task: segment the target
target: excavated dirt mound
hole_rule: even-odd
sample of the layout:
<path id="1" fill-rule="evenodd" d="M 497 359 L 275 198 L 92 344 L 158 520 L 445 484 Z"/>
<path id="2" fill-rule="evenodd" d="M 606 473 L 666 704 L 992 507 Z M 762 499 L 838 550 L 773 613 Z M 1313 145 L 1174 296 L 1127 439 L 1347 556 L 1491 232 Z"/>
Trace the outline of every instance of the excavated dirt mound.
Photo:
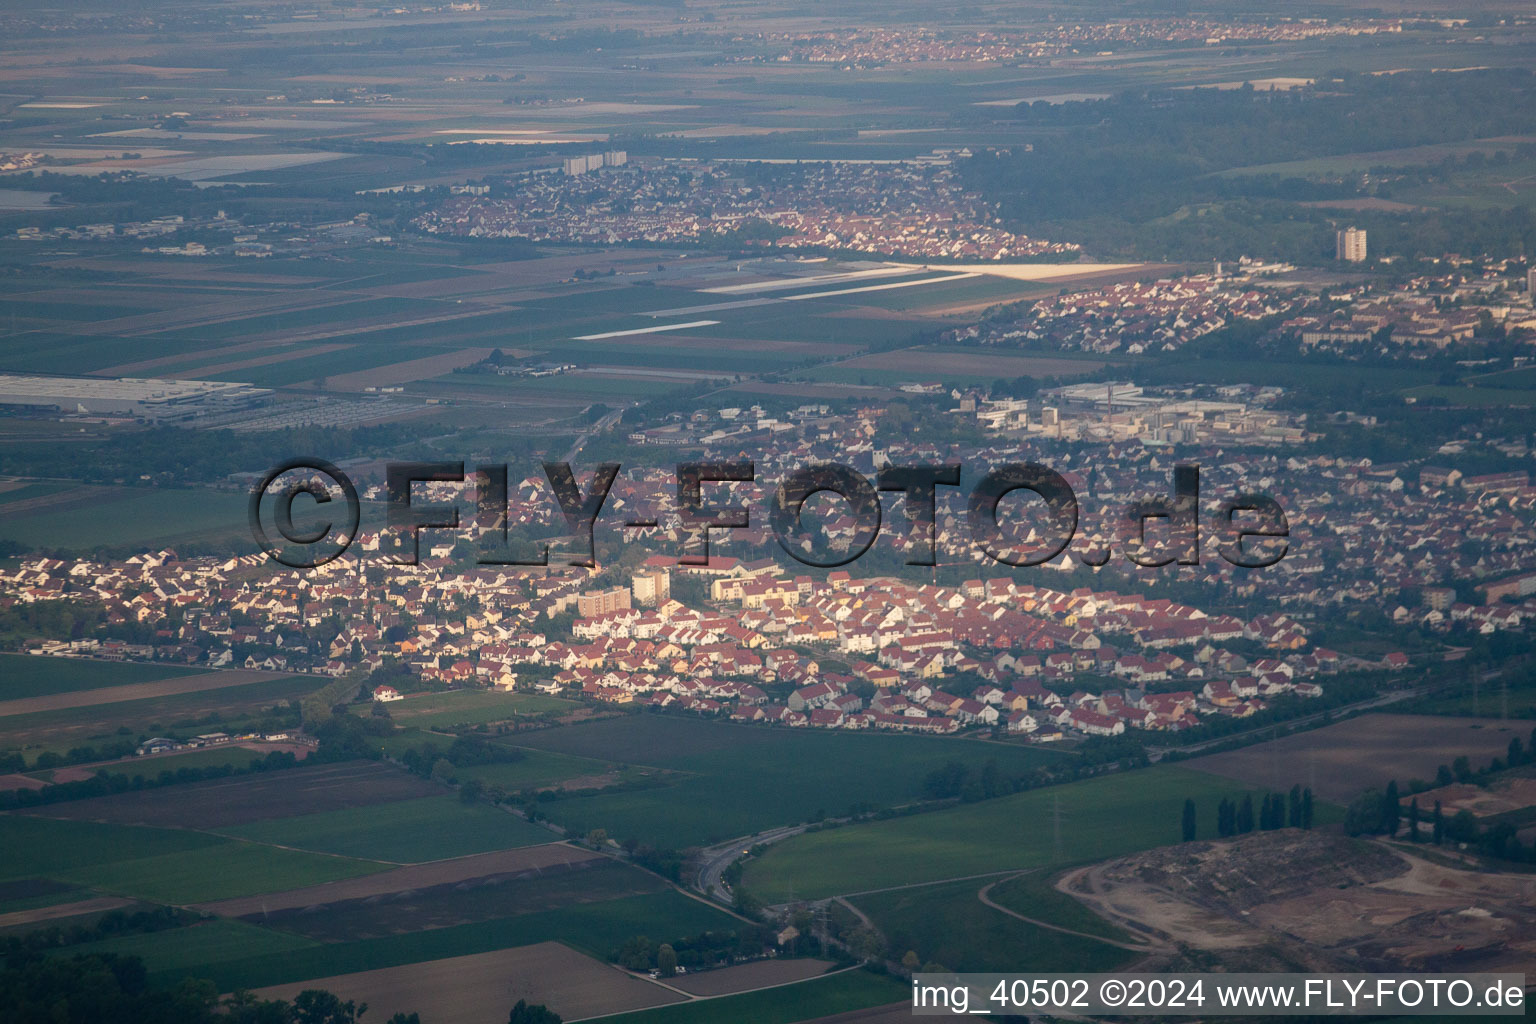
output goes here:
<path id="1" fill-rule="evenodd" d="M 1108 917 L 1165 940 L 1172 964 L 1196 958 L 1243 970 L 1260 961 L 1291 965 L 1288 969 L 1393 971 L 1462 970 L 1536 972 L 1536 875 L 1495 873 L 1460 865 L 1451 851 L 1409 847 L 1287 829 L 1223 841 L 1180 844 L 1082 869 L 1065 877 L 1060 887 Z"/>

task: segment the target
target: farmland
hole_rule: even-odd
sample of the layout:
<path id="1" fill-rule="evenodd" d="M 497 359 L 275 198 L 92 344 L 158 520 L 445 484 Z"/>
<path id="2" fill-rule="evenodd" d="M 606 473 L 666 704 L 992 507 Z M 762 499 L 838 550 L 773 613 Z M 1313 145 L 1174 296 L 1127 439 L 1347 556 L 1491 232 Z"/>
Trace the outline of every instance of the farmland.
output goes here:
<path id="1" fill-rule="evenodd" d="M 149 971 L 171 973 L 242 957 L 301 950 L 312 947 L 315 943 L 302 937 L 237 921 L 212 920 L 190 926 L 145 934 L 114 937 L 74 947 L 71 951 L 82 955 L 101 954 L 131 955 L 142 957 Z"/>
<path id="2" fill-rule="evenodd" d="M 68 683 L 53 691 L 0 702 L 0 715 L 6 718 L 172 696 L 247 685 L 261 681 L 274 681 L 286 678 L 277 674 L 251 670 L 213 671 L 195 671 L 146 665 L 74 662 L 66 664 L 98 665 L 103 671 L 88 673 L 86 682 L 92 685 L 71 687 Z M 34 666 L 22 673 L 24 677 L 30 671 L 45 680 L 51 678 L 70 680 L 74 674 L 64 667 Z M 127 681 L 119 683 L 110 678 L 114 669 L 123 670 Z M 150 678 L 154 682 L 132 682 L 135 676 Z M 63 659 L 38 659 L 56 662 Z"/>
<path id="3" fill-rule="evenodd" d="M 576 710 L 581 705 L 571 701 L 536 693 L 510 693 L 480 690 L 463 690 L 413 696 L 390 706 L 391 716 L 405 725 L 428 729 L 485 724 L 522 716 L 558 715 Z"/>
<path id="4" fill-rule="evenodd" d="M 62 753 L 81 744 L 118 736 L 118 729 L 154 734 L 168 727 L 193 727 L 210 721 L 210 716 L 218 715 L 216 729 L 224 730 L 254 718 L 265 709 L 308 694 L 319 687 L 316 677 L 231 672 L 218 674 L 220 680 L 234 685 L 176 693 L 174 685 L 199 677 L 132 685 L 122 690 L 110 689 L 83 694 L 95 700 L 112 695 L 122 700 L 49 710 L 9 714 L 0 719 L 0 748 L 24 749 L 29 759 L 42 749 Z M 51 701 L 78 695 L 64 694 L 56 698 L 30 698 Z M 155 695 L 162 689 L 171 691 L 166 695 Z"/>
<path id="5" fill-rule="evenodd" d="M 397 801 L 374 807 L 350 807 L 289 818 L 275 819 L 224 829 L 224 835 L 303 850 L 399 863 L 430 861 L 548 842 L 552 834 L 513 815 L 484 804 L 467 805 L 450 794 Z"/>
<path id="6" fill-rule="evenodd" d="M 72 691 L 106 688 L 197 674 L 199 670 L 149 664 L 119 663 L 9 654 L 0 655 L 0 702 Z"/>
<path id="7" fill-rule="evenodd" d="M 52 805 L 42 812 L 54 817 L 178 828 L 216 829 L 272 819 L 390 803 L 399 800 L 442 795 L 442 788 L 396 769 L 372 762 L 347 762 L 327 765 L 311 765 L 255 777 L 238 777 L 194 783 L 167 789 L 145 790 Z"/>
<path id="8" fill-rule="evenodd" d="M 463 776 L 477 779 L 488 785 L 498 785 L 510 792 L 559 786 L 576 789 L 593 788 L 619 781 L 638 781 L 659 776 L 659 770 L 530 748 L 520 748 L 526 756 L 519 761 L 476 766 L 462 770 Z"/>
<path id="9" fill-rule="evenodd" d="M 776 826 L 840 814 L 859 802 L 890 805 L 918 799 L 923 777 L 953 759 L 977 769 L 992 759 L 1005 777 L 1068 756 L 1020 747 L 920 737 L 774 730 L 659 716 L 630 716 L 539 733 L 515 741 L 530 748 L 659 767 L 678 773 L 665 786 L 637 791 L 564 799 L 543 806 L 553 820 L 579 832 L 605 827 L 611 835 L 671 848 L 699 845 Z"/>
<path id="10" fill-rule="evenodd" d="M 1394 779 L 1402 785 L 1413 779 L 1434 779 L 1437 768 L 1465 755 L 1479 769 L 1495 756 L 1504 756 L 1511 738 L 1529 739 L 1529 724 L 1485 719 L 1386 714 L 1373 714 L 1231 751 L 1205 756 L 1189 762 L 1190 768 L 1256 786 L 1279 786 L 1299 782 L 1311 786 L 1321 798 L 1346 805 L 1368 787 L 1382 787 Z"/>
<path id="11" fill-rule="evenodd" d="M 502 1016 L 519 998 L 547 1005 L 568 1020 L 676 1002 L 685 998 L 658 985 L 622 974 L 556 942 L 545 943 L 308 981 L 260 990 L 258 996 L 290 999 L 303 988 L 320 988 L 366 1004 L 381 1016 L 425 1006 L 433 1007 L 433 1024 L 478 1024 Z"/>
<path id="12" fill-rule="evenodd" d="M 847 826 L 806 834 L 769 848 L 763 856 L 748 862 L 743 885 L 756 896 L 770 904 L 1006 870 L 1062 865 L 1178 841 L 1180 811 L 1185 797 L 1194 799 L 1204 820 L 1212 822 L 1220 798 L 1243 795 L 1238 784 L 1181 768 L 1156 767 L 988 800 L 913 817 Z M 1060 842 L 1056 842 L 1053 822 L 1060 813 Z"/>
<path id="13" fill-rule="evenodd" d="M 392 866 L 380 873 L 293 890 L 269 892 L 256 899 L 235 899 L 203 905 L 200 909 L 226 917 L 261 915 L 319 905 L 371 900 L 383 896 L 439 886 L 450 886 L 478 879 L 506 876 L 536 875 L 547 870 L 563 870 L 600 859 L 601 855 L 560 843 L 475 855 L 417 865 Z"/>
<path id="14" fill-rule="evenodd" d="M 605 857 L 593 857 L 521 872 L 492 874 L 439 885 L 429 885 L 352 900 L 333 901 L 246 916 L 248 920 L 330 943 L 387 937 L 482 923 L 556 911 L 574 904 L 591 904 L 668 891 L 666 884 L 655 876 Z"/>
<path id="15" fill-rule="evenodd" d="M 134 859 L 120 856 L 88 866 L 52 872 L 55 877 L 99 890 L 154 902 L 179 905 L 237 897 L 342 879 L 383 869 L 378 863 L 308 853 L 228 840 L 217 845 Z"/>
<path id="16" fill-rule="evenodd" d="M 59 510 L 41 508 L 13 514 L 0 512 L 0 539 L 15 541 L 28 547 L 80 551 L 119 547 L 150 548 L 191 541 L 222 545 L 224 550 L 256 550 L 249 536 L 245 494 L 211 490 L 119 490 L 112 495 L 113 500 Z"/>
<path id="17" fill-rule="evenodd" d="M 992 882 L 988 894 L 992 901 L 1023 916 L 1050 923 L 1059 927 L 1120 942 L 1128 941 L 1129 937 L 1126 932 L 1095 914 L 1081 903 L 1056 889 L 1050 872 L 1033 871 L 1013 877 Z"/>
<path id="18" fill-rule="evenodd" d="M 898 1001 L 909 994 L 908 986 L 890 977 L 857 970 L 852 970 L 753 993 L 709 999 L 663 1009 L 630 1013 L 607 1018 L 605 1024 L 786 1024 Z"/>
<path id="19" fill-rule="evenodd" d="M 194 974 L 213 978 L 222 990 L 268 985 L 479 953 L 547 941 L 558 941 L 594 956 L 604 957 L 637 934 L 659 937 L 693 935 L 709 930 L 732 931 L 741 922 L 706 904 L 672 891 L 586 903 L 574 903 L 554 910 L 395 935 L 327 944 L 302 950 L 253 956 L 201 967 Z M 161 978 L 172 983 L 183 975 L 174 973 Z"/>
<path id="20" fill-rule="evenodd" d="M 980 902 L 976 892 L 987 880 L 970 879 L 853 897 L 852 904 L 865 912 L 887 938 L 896 956 L 913 949 L 924 963 L 937 963 L 952 971 L 1015 972 L 1022 963 L 1037 971 L 1108 971 L 1125 964 L 1134 954 L 1101 942 L 1022 922 Z"/>
<path id="21" fill-rule="evenodd" d="M 7 815 L 0 819 L 0 834 L 6 838 L 7 860 L 3 870 L 9 878 L 46 877 L 115 894 L 158 902 L 181 904 L 301 886 L 379 870 L 383 865 L 237 842 L 194 832 Z"/>

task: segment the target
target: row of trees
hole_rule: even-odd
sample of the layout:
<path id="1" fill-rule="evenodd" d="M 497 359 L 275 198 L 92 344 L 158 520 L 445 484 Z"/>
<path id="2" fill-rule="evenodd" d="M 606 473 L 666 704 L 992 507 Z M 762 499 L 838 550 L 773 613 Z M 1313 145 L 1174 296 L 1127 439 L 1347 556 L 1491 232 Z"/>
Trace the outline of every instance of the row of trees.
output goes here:
<path id="1" fill-rule="evenodd" d="M 1292 787 L 1288 795 L 1276 793 L 1265 794 L 1256 812 L 1252 794 L 1246 794 L 1240 803 L 1224 797 L 1219 803 L 1217 813 L 1217 834 L 1223 838 L 1253 832 L 1256 826 L 1261 831 L 1277 830 L 1285 827 L 1311 829 L 1314 817 L 1314 799 L 1310 787 L 1304 788 L 1298 784 Z M 1182 812 L 1181 833 L 1184 842 L 1196 840 L 1198 832 L 1197 808 L 1193 798 L 1185 798 Z"/>

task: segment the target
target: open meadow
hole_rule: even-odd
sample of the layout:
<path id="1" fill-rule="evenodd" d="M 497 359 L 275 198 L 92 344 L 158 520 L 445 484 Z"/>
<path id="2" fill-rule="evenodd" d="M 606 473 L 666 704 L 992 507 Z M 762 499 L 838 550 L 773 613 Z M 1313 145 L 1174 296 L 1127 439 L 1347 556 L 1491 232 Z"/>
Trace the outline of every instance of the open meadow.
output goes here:
<path id="1" fill-rule="evenodd" d="M 843 814 L 857 805 L 894 805 L 920 799 L 924 777 L 953 760 L 979 771 L 991 760 L 1003 778 L 1071 756 L 1018 746 L 941 738 L 762 728 L 665 716 L 633 715 L 508 739 L 527 748 L 624 762 L 668 770 L 662 784 L 638 790 L 567 798 L 541 805 L 542 814 L 579 833 L 602 827 L 612 836 L 673 848 L 707 844 L 773 827 Z"/>
<path id="2" fill-rule="evenodd" d="M 1180 812 L 1186 797 L 1195 800 L 1208 829 L 1222 797 L 1241 797 L 1247 789 L 1239 784 L 1179 767 L 1154 767 L 992 799 L 916 816 L 844 826 L 801 835 L 770 847 L 763 856 L 748 861 L 743 884 L 754 896 L 771 904 L 1019 869 L 1062 865 L 1179 841 Z"/>

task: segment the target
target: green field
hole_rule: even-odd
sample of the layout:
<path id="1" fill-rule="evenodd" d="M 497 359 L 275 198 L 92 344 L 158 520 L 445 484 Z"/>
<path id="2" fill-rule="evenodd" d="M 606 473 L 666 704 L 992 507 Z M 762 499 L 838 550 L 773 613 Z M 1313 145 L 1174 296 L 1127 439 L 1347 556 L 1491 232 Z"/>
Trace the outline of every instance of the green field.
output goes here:
<path id="1" fill-rule="evenodd" d="M 109 893 L 173 905 L 200 903 L 304 887 L 384 870 L 387 864 L 284 849 L 253 843 L 207 837 L 216 845 L 140 858 L 116 857 L 87 866 L 49 872 L 52 876 Z"/>
<path id="2" fill-rule="evenodd" d="M 225 834 L 253 841 L 342 856 L 403 863 L 415 863 L 551 842 L 556 838 L 550 832 L 519 817 L 485 804 L 466 805 L 455 796 L 444 795 L 266 821 L 220 830 Z"/>
<path id="3" fill-rule="evenodd" d="M 972 879 L 860 896 L 850 902 L 867 913 L 890 944 L 891 957 L 898 959 L 908 950 L 915 951 L 924 963 L 937 963 L 950 970 L 988 972 L 1044 971 L 1049 972 L 1109 971 L 1124 964 L 1136 955 L 1114 946 L 1020 921 L 981 903 L 976 895 L 987 879 Z"/>
<path id="4" fill-rule="evenodd" d="M 734 931 L 742 923 L 705 903 L 672 890 L 658 893 L 569 905 L 556 909 L 494 920 L 246 957 L 152 976 L 150 980 L 174 984 L 184 973 L 213 978 L 222 992 L 241 987 L 250 988 L 458 956 L 547 941 L 560 941 L 602 959 L 636 935 L 646 935 L 657 941 L 709 931 Z"/>
<path id="5" fill-rule="evenodd" d="M 144 489 L 126 492 L 122 498 L 93 505 L 62 509 L 45 509 L 0 519 L 0 540 L 10 540 L 34 548 L 88 551 L 101 547 L 149 547 L 193 540 L 226 545 L 229 554 L 253 552 L 246 511 L 247 499 L 243 493 L 209 490 Z"/>
<path id="6" fill-rule="evenodd" d="M 1504 406 L 1524 407 L 1536 405 L 1536 390 L 1520 390 L 1508 388 L 1448 386 L 1422 386 L 1405 389 L 1401 394 L 1423 401 L 1427 399 L 1437 399 L 1454 406 L 1464 406 L 1480 408 Z"/>
<path id="7" fill-rule="evenodd" d="M 488 785 L 499 785 L 511 792 L 528 788 L 539 789 L 586 777 L 605 776 L 617 770 L 619 781 L 638 781 L 659 776 L 658 770 L 533 749 L 524 747 L 526 757 L 521 761 L 470 767 L 460 771 L 459 775 L 478 779 Z"/>
<path id="8" fill-rule="evenodd" d="M 1466 717 L 1501 716 L 1506 712 L 1513 718 L 1536 718 L 1536 684 L 1512 685 L 1505 692 L 1497 679 L 1482 684 L 1475 702 L 1469 684 L 1462 692 L 1437 696 L 1416 703 L 1403 710 L 1408 713 L 1431 715 L 1448 715 Z"/>
<path id="9" fill-rule="evenodd" d="M 1044 867 L 1112 857 L 1178 841 L 1182 804 L 1186 797 L 1195 799 L 1205 820 L 1214 820 L 1216 805 L 1223 796 L 1242 796 L 1244 788 L 1230 781 L 1179 768 L 1158 766 L 1009 796 L 920 815 L 806 834 L 769 848 L 765 855 L 748 863 L 743 885 L 755 896 L 771 904 L 1012 869 Z M 1054 841 L 1053 820 L 1057 806 L 1060 814 L 1060 850 Z"/>
<path id="10" fill-rule="evenodd" d="M 154 664 L 93 661 L 71 658 L 6 654 L 0 656 L 0 701 L 146 682 L 200 673 L 205 670 Z"/>
<path id="11" fill-rule="evenodd" d="M 101 764 L 100 768 L 112 774 L 121 774 L 129 777 L 142 776 L 152 780 L 165 771 L 176 772 L 182 769 L 199 769 L 229 765 L 239 769 L 247 768 L 250 762 L 266 755 L 245 747 L 227 744 L 222 746 L 147 758 L 132 758 Z M 25 774 L 45 781 L 53 781 L 57 771 L 51 769 Z"/>
<path id="12" fill-rule="evenodd" d="M 702 1000 L 602 1018 L 605 1024 L 787 1024 L 901 1001 L 910 995 L 907 985 L 892 977 L 853 969 L 826 977 L 751 993 Z"/>
<path id="13" fill-rule="evenodd" d="M 44 749 L 62 753 L 85 742 L 90 743 L 114 734 L 119 727 L 138 732 L 158 733 L 177 728 L 192 728 L 214 712 L 222 717 L 212 728 L 231 730 L 261 710 L 303 696 L 319 688 L 323 681 L 311 676 L 282 677 L 205 691 L 8 716 L 0 720 L 0 749 L 25 747 L 29 761 Z"/>
<path id="14" fill-rule="evenodd" d="M 1322 363 L 1266 361 L 1254 359 L 1211 358 L 1192 359 L 1145 360 L 1133 363 L 1133 376 L 1137 382 L 1147 384 L 1178 383 L 1228 384 L 1261 381 L 1268 385 L 1305 389 L 1315 392 L 1338 392 L 1352 395 L 1361 381 L 1367 391 L 1390 391 L 1432 385 L 1437 376 L 1431 371 L 1409 367 L 1373 367 L 1370 374 L 1341 373 L 1339 366 Z"/>
<path id="15" fill-rule="evenodd" d="M 1033 871 L 995 883 L 988 894 L 994 902 L 1027 917 L 1057 925 L 1064 928 L 1123 942 L 1131 938 L 1125 931 L 1101 917 L 1079 901 L 1055 888 L 1051 872 Z M 981 880 L 979 884 L 986 884 L 987 880 Z"/>
<path id="16" fill-rule="evenodd" d="M 0 847 L 6 854 L 0 861 L 0 877 L 11 879 L 42 877 L 63 877 L 59 872 L 73 872 L 120 860 L 131 860 L 191 852 L 221 845 L 225 840 L 195 832 L 4 814 L 0 816 Z"/>
<path id="17" fill-rule="evenodd" d="M 385 864 L 276 848 L 187 830 L 114 825 L 7 814 L 0 817 L 0 848 L 5 850 L 0 877 L 11 879 L 43 877 L 153 902 L 180 905 L 282 890 L 379 871 Z"/>
<path id="18" fill-rule="evenodd" d="M 21 486 L 6 490 L 0 491 L 0 506 L 13 502 L 43 497 L 69 490 L 73 485 L 64 483 L 52 482 L 27 482 Z"/>
<path id="19" fill-rule="evenodd" d="M 771 827 L 842 814 L 856 804 L 894 805 L 918 799 L 923 777 L 953 759 L 977 769 L 993 759 L 1005 778 L 1071 755 L 1037 749 L 941 738 L 762 728 L 659 715 L 635 715 L 542 732 L 514 741 L 529 748 L 659 767 L 681 773 L 670 785 L 649 789 L 558 800 L 540 807 L 552 820 L 580 832 L 605 827 L 614 838 L 634 838 L 657 846 L 681 848 L 753 833 Z"/>
<path id="20" fill-rule="evenodd" d="M 124 935 L 70 947 L 70 955 L 115 954 L 141 957 L 148 971 L 169 974 L 220 962 L 307 949 L 319 944 L 303 937 L 234 920 L 214 919 L 185 927 L 144 934 Z"/>
<path id="21" fill-rule="evenodd" d="M 538 693 L 509 693 L 477 689 L 413 696 L 388 706 L 392 718 L 405 725 L 430 729 L 504 721 L 516 716 L 559 715 L 575 710 L 579 705 L 575 702 Z"/>
<path id="22" fill-rule="evenodd" d="M 0 882 L 0 915 L 80 900 L 85 897 L 81 891 L 72 886 L 43 879 L 19 879 L 8 882 Z"/>

